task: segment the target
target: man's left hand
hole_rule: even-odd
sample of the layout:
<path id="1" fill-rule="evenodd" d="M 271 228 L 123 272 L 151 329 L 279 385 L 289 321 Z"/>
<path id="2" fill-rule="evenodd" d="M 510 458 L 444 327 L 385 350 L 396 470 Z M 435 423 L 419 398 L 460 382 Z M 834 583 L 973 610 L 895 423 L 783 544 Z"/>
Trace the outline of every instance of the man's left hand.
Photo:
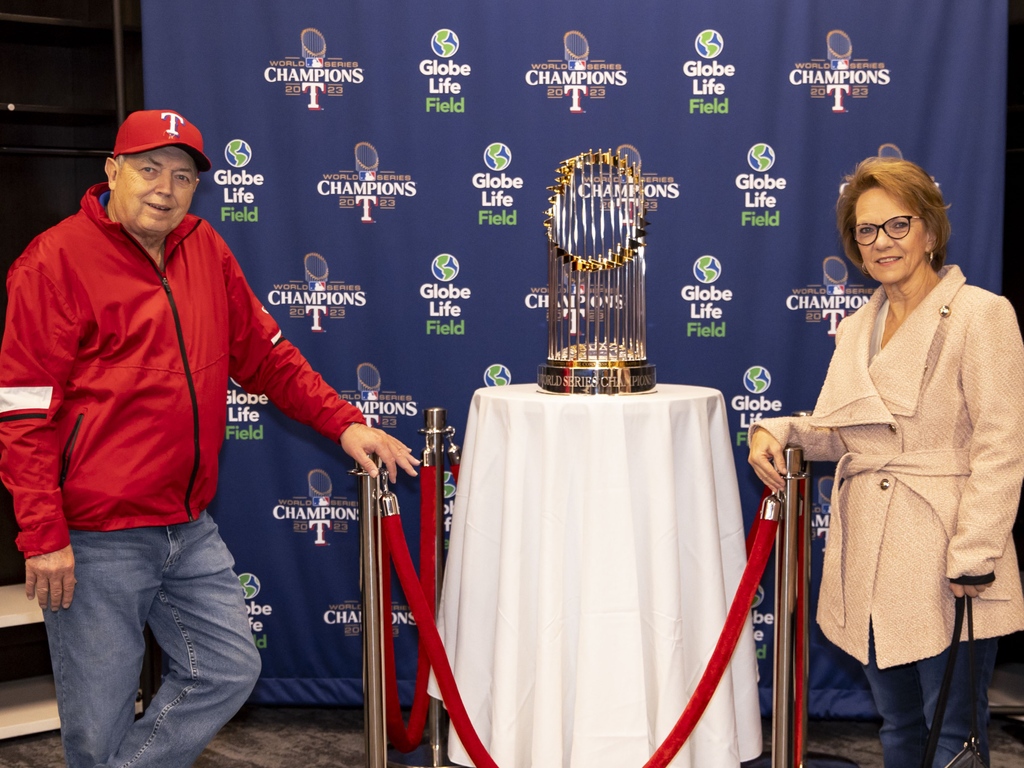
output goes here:
<path id="1" fill-rule="evenodd" d="M 376 454 L 386 466 L 391 480 L 397 479 L 397 467 L 401 467 L 409 475 L 416 476 L 415 467 L 421 462 L 413 456 L 411 450 L 400 441 L 382 430 L 356 423 L 350 425 L 342 434 L 340 443 L 344 451 L 350 456 L 372 477 L 377 477 L 378 472 L 370 454 Z"/>

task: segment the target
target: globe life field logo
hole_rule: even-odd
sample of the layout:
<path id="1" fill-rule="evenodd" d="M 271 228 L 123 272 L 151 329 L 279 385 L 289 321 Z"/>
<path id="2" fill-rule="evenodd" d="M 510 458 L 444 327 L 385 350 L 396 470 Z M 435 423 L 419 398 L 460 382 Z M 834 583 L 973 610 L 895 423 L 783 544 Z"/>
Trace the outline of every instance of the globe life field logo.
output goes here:
<path id="1" fill-rule="evenodd" d="M 451 471 L 445 470 L 443 476 L 443 495 L 444 499 L 443 508 L 443 516 L 445 533 L 449 533 L 451 528 L 454 500 L 456 493 L 456 485 L 454 475 Z M 448 549 L 448 543 L 446 539 L 444 548 Z"/>
<path id="2" fill-rule="evenodd" d="M 239 581 L 243 591 L 244 599 L 249 600 L 255 598 L 259 593 L 261 586 L 259 579 L 255 575 L 248 573 L 239 574 Z"/>
<path id="3" fill-rule="evenodd" d="M 514 198 L 510 191 L 522 189 L 524 181 L 521 177 L 507 175 L 504 171 L 512 164 L 512 151 L 505 143 L 493 142 L 484 149 L 483 158 L 487 171 L 474 174 L 472 178 L 473 187 L 481 191 L 481 209 L 478 213 L 478 225 L 517 225 L 517 211 L 513 208 Z"/>
<path id="4" fill-rule="evenodd" d="M 234 380 L 230 378 L 226 396 L 227 406 L 227 411 L 225 431 L 225 440 L 262 440 L 264 436 L 264 426 L 260 422 L 262 414 L 260 407 L 268 405 L 269 399 L 265 394 L 253 394 L 245 392 Z"/>
<path id="5" fill-rule="evenodd" d="M 268 646 L 267 636 L 264 630 L 264 620 L 272 615 L 272 606 L 268 604 L 259 604 L 254 602 L 261 589 L 260 580 L 252 573 L 243 573 L 238 576 L 246 604 L 246 611 L 251 631 L 253 635 L 253 641 L 257 648 L 264 649 Z"/>
<path id="6" fill-rule="evenodd" d="M 730 402 L 732 409 L 740 414 L 740 431 L 736 432 L 735 444 L 739 446 L 747 443 L 748 429 L 765 416 L 780 413 L 782 406 L 781 401 L 771 399 L 764 394 L 770 389 L 772 379 L 769 370 L 762 366 L 755 365 L 750 367 L 744 372 L 742 380 L 746 393 L 734 396 Z"/>
<path id="7" fill-rule="evenodd" d="M 681 291 L 682 300 L 689 302 L 689 321 L 687 325 L 687 336 L 722 338 L 726 337 L 726 323 L 723 319 L 723 309 L 718 303 L 731 301 L 734 295 L 730 289 L 720 289 L 714 284 L 722 274 L 722 266 L 719 260 L 711 255 L 704 255 L 695 260 L 692 272 L 700 285 L 684 285 Z"/>
<path id="8" fill-rule="evenodd" d="M 763 629 L 758 625 L 774 625 L 774 612 L 770 610 L 763 612 L 758 610 L 765 598 L 765 591 L 762 585 L 758 585 L 751 606 L 751 617 L 754 627 L 753 636 L 756 644 L 756 658 L 763 660 L 768 658 L 767 641 L 765 635 L 769 630 Z"/>
<path id="9" fill-rule="evenodd" d="M 225 148 L 225 158 L 232 167 L 237 168 L 241 168 L 248 164 L 252 157 L 252 151 L 247 142 L 241 139 L 235 139 L 228 142 Z"/>
<path id="10" fill-rule="evenodd" d="M 453 58 L 459 49 L 460 42 L 456 33 L 449 29 L 438 29 L 430 39 L 431 52 L 438 58 L 422 60 L 419 64 L 419 70 L 421 74 L 428 77 L 428 94 L 425 108 L 427 113 L 444 114 L 460 114 L 465 112 L 465 97 L 455 98 L 462 90 L 462 83 L 455 78 L 471 76 L 471 65 L 456 63 Z"/>
<path id="11" fill-rule="evenodd" d="M 234 139 L 225 144 L 224 157 L 231 169 L 217 169 L 213 175 L 215 183 L 222 188 L 223 205 L 220 210 L 220 222 L 253 223 L 258 221 L 258 206 L 256 206 L 254 187 L 261 187 L 265 182 L 262 174 L 253 174 L 244 169 L 252 159 L 253 153 L 250 145 L 243 139 Z"/>
<path id="12" fill-rule="evenodd" d="M 768 172 L 776 163 L 776 154 L 773 148 L 766 143 L 756 143 L 747 151 L 747 162 L 750 168 L 757 173 L 740 173 L 735 180 L 736 187 L 744 192 L 744 209 L 741 214 L 741 226 L 779 226 L 780 212 L 775 210 L 777 203 L 775 192 L 786 188 L 786 179 L 772 176 Z"/>
<path id="13" fill-rule="evenodd" d="M 487 387 L 498 387 L 507 386 L 512 383 L 511 371 L 503 364 L 497 363 L 489 366 L 485 369 L 483 377 L 484 382 Z"/>
<path id="14" fill-rule="evenodd" d="M 724 65 L 715 60 L 724 49 L 724 41 L 720 33 L 713 29 L 705 29 L 697 35 L 694 46 L 698 55 L 707 61 L 690 60 L 684 63 L 683 68 L 684 75 L 692 79 L 691 97 L 689 101 L 689 114 L 710 115 L 729 114 L 729 98 L 725 97 L 726 85 L 724 78 L 732 78 L 735 74 L 735 67 L 731 64 Z"/>
<path id="15" fill-rule="evenodd" d="M 462 306 L 456 302 L 471 299 L 471 289 L 458 287 L 453 281 L 459 274 L 460 269 L 458 260 L 452 255 L 444 253 L 435 257 L 431 263 L 431 273 L 436 282 L 421 284 L 419 292 L 421 297 L 428 300 L 429 316 L 426 325 L 426 335 L 465 335 L 465 321 L 453 319 L 461 316 Z M 432 318 L 453 318 L 446 321 Z"/>

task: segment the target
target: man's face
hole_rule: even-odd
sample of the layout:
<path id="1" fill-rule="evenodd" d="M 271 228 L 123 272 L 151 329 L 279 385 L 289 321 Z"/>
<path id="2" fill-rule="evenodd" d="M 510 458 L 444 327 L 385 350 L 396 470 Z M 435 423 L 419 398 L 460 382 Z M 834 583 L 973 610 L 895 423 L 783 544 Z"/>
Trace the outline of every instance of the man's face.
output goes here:
<path id="1" fill-rule="evenodd" d="M 176 147 L 165 147 L 133 155 L 125 155 L 122 165 L 112 158 L 107 159 L 106 171 L 111 192 L 108 204 L 108 216 L 118 222 L 146 248 L 158 247 L 181 222 L 188 211 L 198 182 L 198 174 L 193 160 L 189 154 Z"/>

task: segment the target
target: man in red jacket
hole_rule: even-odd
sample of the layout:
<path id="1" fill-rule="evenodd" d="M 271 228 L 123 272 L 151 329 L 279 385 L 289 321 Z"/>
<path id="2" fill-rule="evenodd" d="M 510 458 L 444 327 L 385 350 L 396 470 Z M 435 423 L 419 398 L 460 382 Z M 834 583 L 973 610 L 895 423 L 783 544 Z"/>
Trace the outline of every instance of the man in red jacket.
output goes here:
<path id="1" fill-rule="evenodd" d="M 0 352 L 0 478 L 12 493 L 19 528 L 18 545 L 26 557 L 26 595 L 43 606 L 55 677 L 65 753 L 69 766 L 188 766 L 249 696 L 260 669 L 232 559 L 206 509 L 214 494 L 226 416 L 224 401 L 229 375 L 250 393 L 266 394 L 283 412 L 336 442 L 372 475 L 377 475 L 369 454 L 378 454 L 393 478 L 399 466 L 412 475 L 417 462 L 402 442 L 365 424 L 359 410 L 339 397 L 288 341 L 251 291 L 231 250 L 207 222 L 188 213 L 200 172 L 210 169 L 199 130 L 175 111 L 153 110 L 132 113 L 119 130 L 113 154 L 106 162 L 107 183 L 88 189 L 79 212 L 37 237 L 9 270 L 7 326 Z M 143 718 L 134 722 L 134 705 L 148 622 L 169 662 L 169 672 Z"/>

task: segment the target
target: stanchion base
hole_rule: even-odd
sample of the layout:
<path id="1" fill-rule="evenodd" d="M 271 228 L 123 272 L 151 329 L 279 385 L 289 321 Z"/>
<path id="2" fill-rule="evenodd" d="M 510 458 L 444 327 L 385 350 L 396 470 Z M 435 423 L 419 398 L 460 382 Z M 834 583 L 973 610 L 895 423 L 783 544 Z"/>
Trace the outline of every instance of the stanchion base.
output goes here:
<path id="1" fill-rule="evenodd" d="M 849 768 L 859 766 L 856 762 L 844 758 L 808 752 L 802 764 L 802 768 Z M 770 754 L 741 764 L 741 768 L 772 768 L 772 759 Z"/>
<path id="2" fill-rule="evenodd" d="M 443 750 L 438 756 L 436 762 L 433 750 L 430 744 L 424 743 L 411 752 L 403 753 L 393 749 L 388 749 L 387 760 L 387 768 L 467 768 L 451 762 Z"/>

